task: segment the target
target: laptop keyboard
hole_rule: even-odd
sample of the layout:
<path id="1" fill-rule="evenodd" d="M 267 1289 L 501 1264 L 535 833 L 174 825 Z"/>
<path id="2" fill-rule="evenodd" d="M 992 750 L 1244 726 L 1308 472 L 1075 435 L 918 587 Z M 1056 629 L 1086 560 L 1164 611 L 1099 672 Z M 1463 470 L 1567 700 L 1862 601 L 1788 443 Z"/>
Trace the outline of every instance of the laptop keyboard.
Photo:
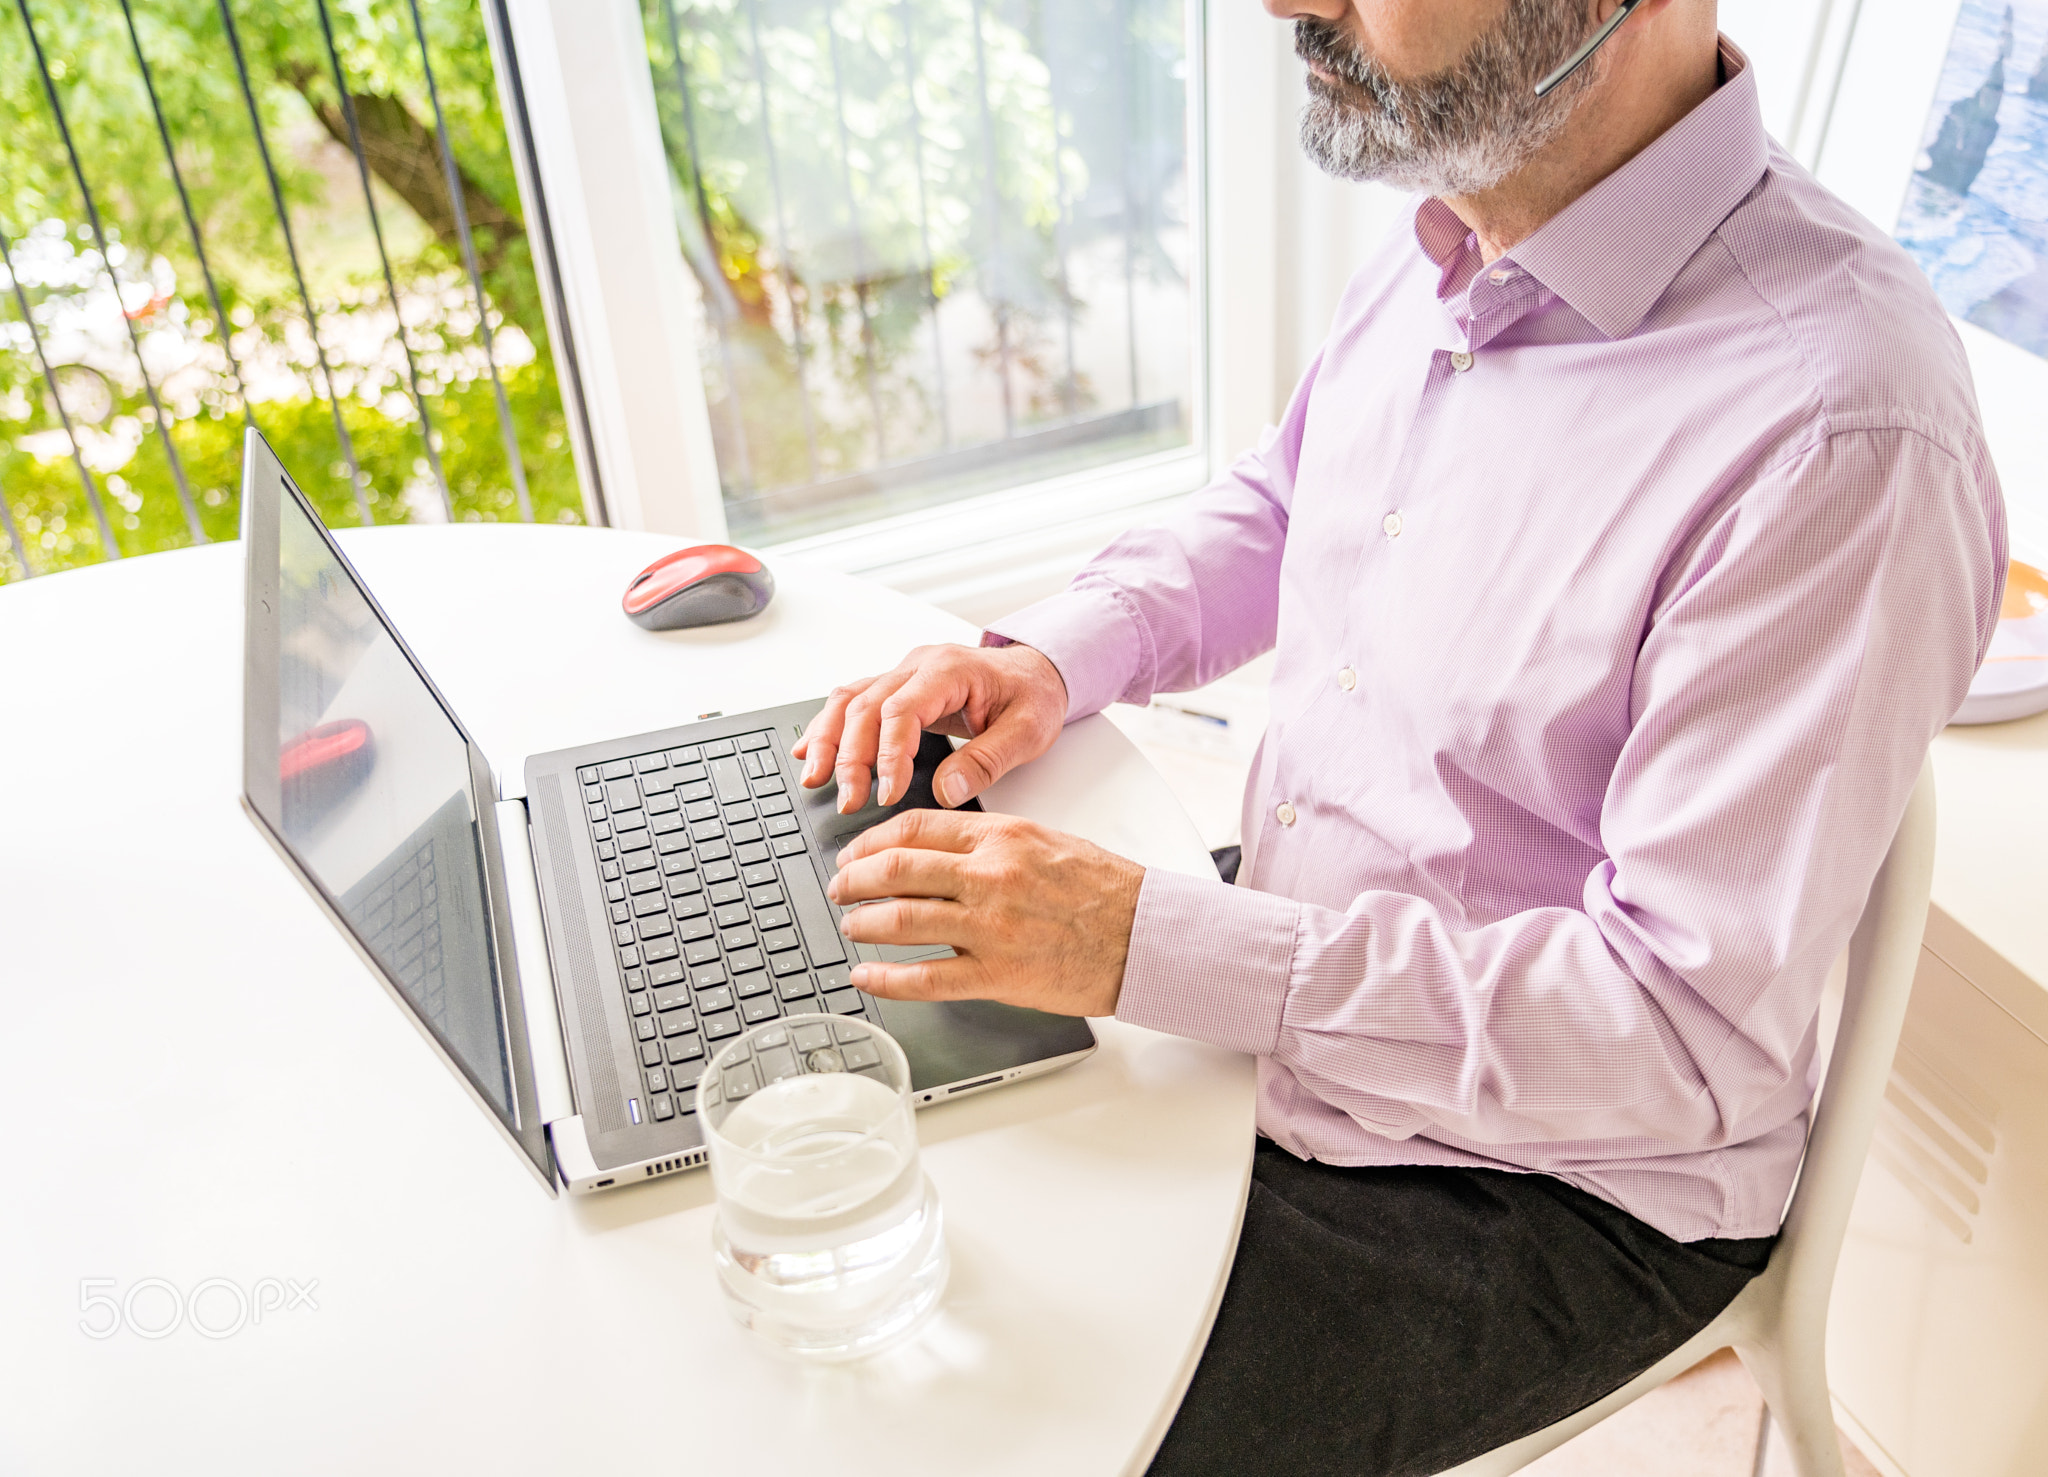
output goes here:
<path id="1" fill-rule="evenodd" d="M 644 1095 L 628 1097 L 632 1121 L 666 1121 L 694 1110 L 694 1088 L 708 1056 L 725 1037 L 786 1014 L 824 1012 L 869 1019 L 865 996 L 849 984 L 852 958 L 816 876 L 772 731 L 761 731 L 579 768 L 586 819 L 598 853 L 611 931 L 636 1037 Z"/>

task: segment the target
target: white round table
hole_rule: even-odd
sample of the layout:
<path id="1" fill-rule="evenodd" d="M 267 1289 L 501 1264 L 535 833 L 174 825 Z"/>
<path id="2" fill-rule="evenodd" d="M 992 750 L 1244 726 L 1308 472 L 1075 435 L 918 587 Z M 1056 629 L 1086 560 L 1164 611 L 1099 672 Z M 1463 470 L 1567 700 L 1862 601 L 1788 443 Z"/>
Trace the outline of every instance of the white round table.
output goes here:
<path id="1" fill-rule="evenodd" d="M 799 1368 L 762 1349 L 724 1313 L 709 1258 L 710 1185 L 700 1172 L 574 1201 L 545 1195 L 238 809 L 242 608 L 239 546 L 218 546 L 88 569 L 1 590 L 0 1115 L 9 1136 L 0 1233 L 0 1471 L 386 1473 L 1105 1474 L 1142 1472 L 1198 1358 L 1236 1243 L 1253 1146 L 1251 1060 L 1106 1020 L 1098 1054 L 1076 1068 L 920 1114 L 926 1162 L 943 1199 L 955 1270 L 942 1315 L 917 1343 L 862 1366 Z M 525 754 L 816 695 L 837 680 L 888 666 L 915 642 L 973 639 L 963 622 L 886 590 L 778 559 L 779 600 L 755 623 L 662 636 L 637 631 L 616 608 L 628 577 L 675 542 L 645 534 L 508 526 L 344 532 L 342 543 L 515 794 Z M 1087 720 L 987 801 L 1081 833 L 1148 864 L 1199 872 L 1207 855 L 1162 781 L 1107 721 Z"/>

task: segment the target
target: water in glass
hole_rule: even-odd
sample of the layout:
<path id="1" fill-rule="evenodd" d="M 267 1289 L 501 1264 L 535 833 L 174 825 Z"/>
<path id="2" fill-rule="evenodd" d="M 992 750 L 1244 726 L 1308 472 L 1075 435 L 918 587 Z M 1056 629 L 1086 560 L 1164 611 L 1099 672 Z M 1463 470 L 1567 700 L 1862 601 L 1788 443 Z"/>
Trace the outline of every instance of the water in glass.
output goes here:
<path id="1" fill-rule="evenodd" d="M 865 1022 L 815 1014 L 778 1020 L 739 1037 L 713 1058 L 699 1084 L 699 1104 L 718 1201 L 714 1244 L 721 1281 L 735 1316 L 768 1340 L 798 1355 L 821 1360 L 849 1359 L 873 1353 L 906 1337 L 936 1308 L 949 1271 L 938 1200 L 919 1163 L 907 1061 L 888 1034 Z"/>

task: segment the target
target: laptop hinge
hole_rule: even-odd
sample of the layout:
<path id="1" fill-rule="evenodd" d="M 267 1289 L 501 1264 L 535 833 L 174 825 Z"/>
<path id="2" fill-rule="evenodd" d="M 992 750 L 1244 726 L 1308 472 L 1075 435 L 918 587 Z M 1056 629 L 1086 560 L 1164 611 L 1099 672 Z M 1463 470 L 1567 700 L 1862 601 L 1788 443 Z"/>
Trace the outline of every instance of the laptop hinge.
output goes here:
<path id="1" fill-rule="evenodd" d="M 575 1111 L 533 857 L 527 809 L 523 799 L 495 803 L 512 928 L 539 1113 L 543 1124 L 572 1116 Z"/>

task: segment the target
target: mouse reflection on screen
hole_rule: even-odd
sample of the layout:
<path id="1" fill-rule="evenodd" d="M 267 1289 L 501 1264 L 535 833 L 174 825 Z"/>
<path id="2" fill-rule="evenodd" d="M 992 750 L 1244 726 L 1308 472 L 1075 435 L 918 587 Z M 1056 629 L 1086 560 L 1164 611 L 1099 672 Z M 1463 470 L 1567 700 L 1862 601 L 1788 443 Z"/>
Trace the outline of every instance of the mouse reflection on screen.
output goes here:
<path id="1" fill-rule="evenodd" d="M 693 546 L 665 556 L 641 571 L 629 585 L 621 603 L 626 616 L 648 630 L 669 630 L 725 623 L 751 618 L 767 607 L 774 593 L 774 579 L 761 560 L 737 548 L 716 544 Z"/>

